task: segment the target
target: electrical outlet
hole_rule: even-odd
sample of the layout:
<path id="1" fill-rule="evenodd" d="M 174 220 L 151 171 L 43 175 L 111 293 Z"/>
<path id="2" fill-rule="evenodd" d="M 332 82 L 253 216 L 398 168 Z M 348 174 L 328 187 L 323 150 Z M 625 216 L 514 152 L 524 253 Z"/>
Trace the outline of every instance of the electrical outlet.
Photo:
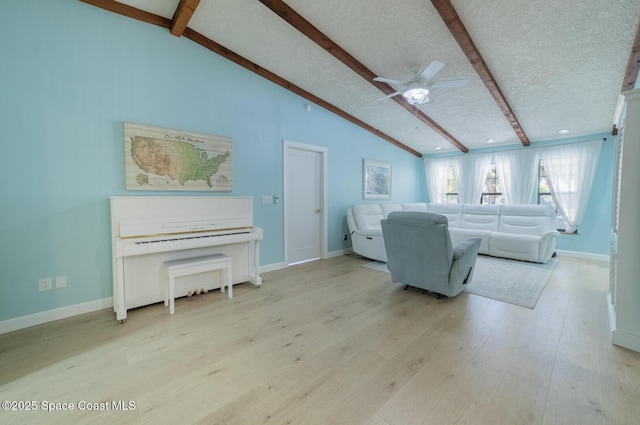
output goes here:
<path id="1" fill-rule="evenodd" d="M 343 240 L 346 241 L 348 237 L 348 235 L 347 234 L 343 234 Z"/>
<path id="2" fill-rule="evenodd" d="M 67 279 L 66 275 L 62 275 L 64 276 L 57 276 L 55 279 L 56 288 L 62 288 L 67 286 Z"/>
<path id="3" fill-rule="evenodd" d="M 47 291 L 53 289 L 53 282 L 51 277 L 48 277 L 44 278 L 39 278 L 38 283 L 39 291 Z"/>

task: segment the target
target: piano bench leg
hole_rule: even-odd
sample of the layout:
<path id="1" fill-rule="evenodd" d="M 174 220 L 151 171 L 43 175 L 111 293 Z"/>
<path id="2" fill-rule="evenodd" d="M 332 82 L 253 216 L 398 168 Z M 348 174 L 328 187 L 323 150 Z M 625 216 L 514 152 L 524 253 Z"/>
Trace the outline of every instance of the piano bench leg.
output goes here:
<path id="1" fill-rule="evenodd" d="M 224 262 L 226 263 L 221 263 L 220 274 L 220 292 L 224 292 L 224 287 L 226 286 L 228 290 L 227 295 L 228 298 L 233 298 L 233 274 L 231 266 L 231 261 Z"/>
<path id="2" fill-rule="evenodd" d="M 166 279 L 165 283 L 164 306 L 169 306 L 170 314 L 174 314 L 175 298 L 174 293 L 175 295 L 174 286 L 175 284 L 173 272 L 165 268 L 165 277 Z"/>
<path id="3" fill-rule="evenodd" d="M 225 293 L 225 285 L 228 289 L 228 298 L 233 298 L 233 289 L 232 276 L 233 278 L 232 269 L 232 264 L 231 260 L 226 262 L 221 264 L 222 267 L 218 269 L 221 276 L 219 276 L 221 285 L 220 289 L 221 293 Z"/>
<path id="4" fill-rule="evenodd" d="M 170 274 L 168 278 L 167 291 L 167 295 L 169 308 L 169 312 L 170 314 L 174 314 L 175 304 L 175 288 L 174 290 L 175 283 L 173 274 Z M 165 299 L 165 306 L 167 305 L 167 301 Z"/>
<path id="5" fill-rule="evenodd" d="M 228 297 L 229 299 L 233 298 L 233 292 L 232 271 L 232 264 L 230 260 L 225 270 L 226 278 L 226 284 L 228 287 Z M 224 285 L 222 281 L 221 284 L 223 288 L 225 286 Z"/>

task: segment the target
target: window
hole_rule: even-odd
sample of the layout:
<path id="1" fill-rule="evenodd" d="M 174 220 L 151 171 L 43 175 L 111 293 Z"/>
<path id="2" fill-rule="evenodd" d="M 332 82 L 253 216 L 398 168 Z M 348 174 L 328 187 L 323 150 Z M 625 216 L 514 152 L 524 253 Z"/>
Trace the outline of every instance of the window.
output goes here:
<path id="1" fill-rule="evenodd" d="M 504 199 L 496 172 L 496 163 L 491 163 L 484 182 L 483 191 L 480 202 L 482 204 L 496 204 L 500 205 L 504 203 Z M 459 202 L 457 182 L 454 170 L 450 165 L 448 173 L 446 199 L 446 203 L 457 203 Z"/>
<path id="2" fill-rule="evenodd" d="M 483 191 L 480 202 L 482 204 L 495 204 L 500 205 L 504 203 L 504 197 L 502 196 L 502 192 L 499 180 L 496 171 L 496 163 L 491 163 L 484 182 Z"/>
<path id="3" fill-rule="evenodd" d="M 447 188 L 445 196 L 445 203 L 459 203 L 458 195 L 457 182 L 453 166 L 449 166 L 448 170 L 447 181 Z"/>
<path id="4" fill-rule="evenodd" d="M 543 160 L 539 161 L 538 183 L 538 204 L 545 205 L 551 205 L 557 212 L 557 208 L 551 194 L 546 172 Z M 565 221 L 559 213 L 557 216 L 557 230 L 561 232 L 565 232 L 567 225 Z"/>

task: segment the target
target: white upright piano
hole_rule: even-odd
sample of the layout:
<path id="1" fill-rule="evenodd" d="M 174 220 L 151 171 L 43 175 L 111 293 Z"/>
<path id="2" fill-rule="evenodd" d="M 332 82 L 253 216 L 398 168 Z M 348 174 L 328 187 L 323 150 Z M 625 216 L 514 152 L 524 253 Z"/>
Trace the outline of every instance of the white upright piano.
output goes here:
<path id="1" fill-rule="evenodd" d="M 164 278 L 162 274 L 163 261 L 220 253 L 232 258 L 233 264 L 233 284 L 250 281 L 257 286 L 262 285 L 259 273 L 259 242 L 263 237 L 262 229 L 253 225 L 253 197 L 222 197 L 202 196 L 168 197 L 123 196 L 110 198 L 111 212 L 113 281 L 114 310 L 118 321 L 126 321 L 128 309 L 164 301 Z M 176 285 L 176 297 L 187 295 L 187 288 Z"/>

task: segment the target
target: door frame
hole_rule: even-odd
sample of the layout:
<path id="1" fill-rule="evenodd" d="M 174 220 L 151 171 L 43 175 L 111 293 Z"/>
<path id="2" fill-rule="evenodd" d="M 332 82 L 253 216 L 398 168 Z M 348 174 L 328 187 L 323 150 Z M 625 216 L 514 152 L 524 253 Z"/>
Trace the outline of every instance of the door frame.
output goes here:
<path id="1" fill-rule="evenodd" d="M 327 160 L 328 148 L 295 142 L 287 140 L 283 140 L 283 189 L 284 199 L 283 206 L 284 258 L 285 266 L 289 264 L 288 258 L 289 256 L 288 248 L 289 242 L 289 237 L 287 225 L 289 200 L 287 189 L 288 169 L 290 160 L 289 155 L 290 150 L 303 150 L 320 154 L 320 173 L 321 171 L 320 182 L 321 215 L 320 222 L 320 258 L 324 259 L 328 258 L 328 251 L 327 234 L 328 224 L 327 205 Z"/>

